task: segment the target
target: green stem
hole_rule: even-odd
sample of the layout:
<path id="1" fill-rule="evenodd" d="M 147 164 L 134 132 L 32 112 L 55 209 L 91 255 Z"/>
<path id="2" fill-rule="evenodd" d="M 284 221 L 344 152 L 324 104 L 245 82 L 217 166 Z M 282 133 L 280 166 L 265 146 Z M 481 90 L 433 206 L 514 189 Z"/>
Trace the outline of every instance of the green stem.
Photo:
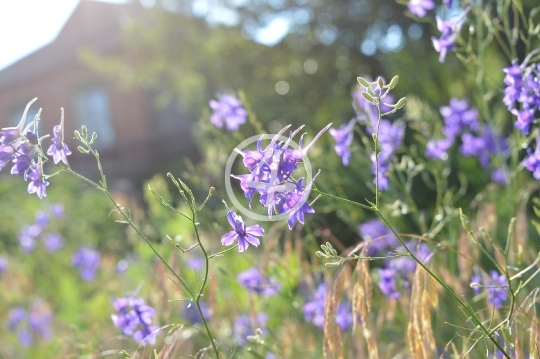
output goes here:
<path id="1" fill-rule="evenodd" d="M 414 254 L 407 246 L 403 240 L 399 235 L 388 222 L 385 217 L 381 214 L 379 210 L 375 210 L 375 211 L 379 217 L 392 232 L 412 258 L 434 279 L 461 305 L 463 310 L 470 316 L 470 318 L 494 344 L 501 352 L 506 358 L 511 359 L 511 358 L 493 336 L 493 333 L 486 328 L 484 326 L 481 321 L 477 316 L 476 313 L 457 296 L 454 291 L 432 272 L 422 261 L 417 258 Z"/>

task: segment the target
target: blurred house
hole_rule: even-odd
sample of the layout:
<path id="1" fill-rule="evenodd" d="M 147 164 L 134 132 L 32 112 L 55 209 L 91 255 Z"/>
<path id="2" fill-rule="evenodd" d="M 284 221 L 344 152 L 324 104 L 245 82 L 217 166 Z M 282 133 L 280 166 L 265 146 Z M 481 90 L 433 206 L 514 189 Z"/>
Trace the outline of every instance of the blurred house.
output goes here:
<path id="1" fill-rule="evenodd" d="M 61 106 L 65 111 L 66 142 L 74 154 L 69 158 L 72 167 L 87 174 L 96 174 L 95 161 L 88 156 L 77 153 L 77 144 L 72 135 L 74 130 L 85 124 L 90 133 L 97 132 L 99 136 L 94 146 L 100 151 L 106 174 L 113 179 L 127 178 L 137 182 L 155 172 L 179 164 L 180 159 L 194 150 L 190 128 L 193 121 L 180 113 L 173 104 L 163 110 L 155 110 L 152 94 L 139 89 L 126 90 L 113 81 L 91 70 L 78 59 L 81 48 L 89 48 L 100 55 L 123 55 L 123 48 L 121 38 L 122 27 L 142 10 L 136 3 L 114 4 L 88 0 L 81 0 L 55 40 L 0 72 L 0 127 L 15 126 L 19 121 L 26 105 L 34 97 L 38 98 L 27 117 L 28 121 L 42 108 L 40 134 L 51 133 L 54 125 L 59 123 Z M 45 148 L 50 144 L 46 139 Z"/>

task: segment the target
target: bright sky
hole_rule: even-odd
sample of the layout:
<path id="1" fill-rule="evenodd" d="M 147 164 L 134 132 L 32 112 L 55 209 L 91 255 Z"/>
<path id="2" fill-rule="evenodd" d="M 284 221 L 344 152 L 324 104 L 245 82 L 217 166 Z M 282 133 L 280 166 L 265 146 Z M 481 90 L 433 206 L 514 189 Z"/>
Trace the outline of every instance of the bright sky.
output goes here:
<path id="1" fill-rule="evenodd" d="M 79 0 L 0 0 L 0 70 L 6 67 L 52 41 L 56 36 L 79 2 Z M 123 3 L 127 0 L 99 0 L 101 1 L 117 3 Z"/>

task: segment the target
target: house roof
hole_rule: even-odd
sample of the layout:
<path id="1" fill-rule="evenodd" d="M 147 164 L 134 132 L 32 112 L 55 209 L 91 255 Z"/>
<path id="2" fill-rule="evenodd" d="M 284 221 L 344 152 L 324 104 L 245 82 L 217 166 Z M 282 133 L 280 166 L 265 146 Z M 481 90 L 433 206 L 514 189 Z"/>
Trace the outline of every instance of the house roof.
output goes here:
<path id="1" fill-rule="evenodd" d="M 140 9 L 135 3 L 117 4 L 88 0 L 81 0 L 59 33 L 55 40 L 6 68 L 0 72 L 0 91 L 18 85 L 45 74 L 50 73 L 71 64 L 78 63 L 78 53 L 81 47 L 88 46 L 98 53 L 106 53 L 121 46 L 121 27 Z"/>

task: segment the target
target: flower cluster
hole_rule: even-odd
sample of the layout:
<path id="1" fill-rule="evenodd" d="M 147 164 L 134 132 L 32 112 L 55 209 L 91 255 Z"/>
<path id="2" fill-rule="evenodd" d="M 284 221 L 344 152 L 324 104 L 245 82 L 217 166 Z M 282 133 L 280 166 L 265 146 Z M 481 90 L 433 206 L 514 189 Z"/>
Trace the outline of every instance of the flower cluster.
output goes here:
<path id="1" fill-rule="evenodd" d="M 324 327 L 324 311 L 327 291 L 326 284 L 322 283 L 318 287 L 315 292 L 311 301 L 306 302 L 303 307 L 303 311 L 305 320 L 310 323 L 321 329 Z M 342 331 L 346 331 L 351 326 L 353 322 L 352 308 L 350 302 L 340 302 L 336 311 L 335 322 Z"/>
<path id="2" fill-rule="evenodd" d="M 9 312 L 8 323 L 8 329 L 17 333 L 21 345 L 28 346 L 32 344 L 36 335 L 45 340 L 49 340 L 53 334 L 50 325 L 53 319 L 53 315 L 45 304 L 44 302 L 38 300 L 33 303 L 31 310 L 29 314 L 23 307 L 15 307 Z"/>
<path id="3" fill-rule="evenodd" d="M 504 81 L 505 86 L 503 102 L 508 108 L 517 118 L 514 126 L 525 135 L 529 134 L 532 125 L 535 119 L 535 115 L 540 109 L 540 64 L 528 66 L 526 61 L 520 66 L 514 61 L 510 67 L 502 68 L 506 74 Z"/>
<path id="4" fill-rule="evenodd" d="M 383 267 L 378 270 L 379 274 L 379 280 L 378 285 L 382 293 L 389 298 L 397 298 L 401 295 L 399 289 L 400 285 L 406 288 L 410 286 L 409 278 L 411 273 L 414 273 L 416 266 L 415 260 L 408 256 L 401 256 L 403 257 L 387 258 L 384 262 Z M 379 220 L 375 219 L 362 223 L 359 227 L 360 233 L 362 237 L 368 244 L 368 254 L 371 256 L 383 256 L 388 254 L 388 252 L 399 250 L 400 244 L 392 231 Z M 426 243 L 419 243 L 413 240 L 407 243 L 407 247 L 423 262 L 431 255 L 431 251 Z"/>
<path id="5" fill-rule="evenodd" d="M 448 151 L 456 141 L 459 136 L 461 140 L 460 152 L 464 155 L 477 157 L 482 167 L 486 168 L 492 165 L 492 158 L 495 156 L 505 156 L 509 147 L 505 138 L 497 134 L 495 130 L 486 125 L 481 127 L 479 120 L 479 114 L 477 108 L 471 108 L 467 99 L 462 99 L 452 98 L 449 105 L 441 107 L 440 112 L 444 120 L 444 125 L 442 132 L 445 137 L 441 139 L 431 140 L 427 143 L 426 150 L 426 157 L 429 158 L 446 160 L 448 157 Z M 507 182 L 506 174 L 501 168 L 494 168 L 491 176 L 493 181 L 497 183 L 503 184 Z"/>
<path id="6" fill-rule="evenodd" d="M 367 134 L 372 135 L 378 131 L 378 143 L 379 147 L 378 162 L 379 190 L 387 190 L 389 186 L 388 178 L 390 169 L 390 165 L 398 148 L 402 145 L 405 132 L 405 125 L 400 121 L 391 122 L 385 119 L 378 120 L 379 112 L 377 107 L 363 96 L 362 93 L 367 91 L 366 87 L 361 85 L 358 89 L 352 92 L 353 102 L 353 106 L 356 112 L 356 118 L 343 125 L 338 129 L 330 128 L 330 133 L 336 142 L 334 148 L 337 154 L 342 157 L 342 161 L 345 166 L 349 165 L 350 155 L 350 145 L 352 145 L 354 125 L 358 122 L 365 125 Z M 391 111 L 395 105 L 389 105 L 394 101 L 394 97 L 385 90 L 378 88 L 372 89 L 373 93 L 381 97 L 381 112 L 383 113 Z M 377 176 L 376 155 L 373 153 L 370 158 L 372 162 L 372 172 L 374 176 L 374 184 Z M 380 79 L 384 84 L 384 79 Z"/>
<path id="7" fill-rule="evenodd" d="M 483 287 L 487 290 L 488 294 L 488 302 L 492 303 L 496 309 L 502 307 L 504 301 L 508 300 L 508 295 L 505 289 L 508 285 L 507 277 L 503 275 L 494 270 L 490 271 L 490 272 L 490 278 L 484 281 L 481 275 L 475 274 L 471 279 L 471 286 L 473 290 L 477 295 L 481 293 L 481 288 Z"/>
<path id="8" fill-rule="evenodd" d="M 145 304 L 144 299 L 128 297 L 126 298 L 116 298 L 113 302 L 114 307 L 118 314 L 112 314 L 111 318 L 115 326 L 121 329 L 124 335 L 131 336 L 134 340 L 144 344 L 148 343 L 152 345 L 155 344 L 155 335 L 159 332 L 159 327 L 152 325 L 152 319 L 155 315 L 155 310 L 151 307 Z"/>
<path id="9" fill-rule="evenodd" d="M 296 181 L 296 185 L 286 181 L 294 181 L 293 173 L 298 167 L 299 163 L 303 160 L 319 138 L 331 125 L 331 123 L 317 134 L 312 142 L 303 148 L 301 136 L 298 149 L 289 148 L 292 138 L 302 130 L 303 125 L 295 131 L 283 142 L 278 142 L 281 136 L 291 125 L 284 128 L 272 138 L 271 143 L 263 150 L 262 145 L 262 137 L 257 143 L 257 149 L 245 151 L 237 150 L 243 157 L 243 163 L 250 173 L 232 177 L 238 179 L 246 197 L 251 205 L 255 193 L 259 193 L 261 205 L 266 208 L 270 217 L 273 213 L 289 215 L 288 225 L 291 230 L 296 222 L 304 223 L 304 213 L 314 213 L 314 209 L 306 202 L 312 186 L 319 173 L 304 187 L 303 178 Z"/>
<path id="10" fill-rule="evenodd" d="M 273 296 L 279 293 L 280 288 L 280 284 L 273 278 L 265 278 L 257 268 L 251 268 L 237 275 L 237 280 L 244 288 L 250 292 L 260 295 L 268 297 Z"/>
<path id="11" fill-rule="evenodd" d="M 214 111 L 210 118 L 211 123 L 217 127 L 222 129 L 224 122 L 228 131 L 234 131 L 238 130 L 240 126 L 246 122 L 247 112 L 242 106 L 241 101 L 232 95 L 228 94 L 225 94 L 220 97 L 218 101 L 212 99 L 209 103 L 210 106 Z"/>
<path id="12" fill-rule="evenodd" d="M 462 23 L 465 17 L 470 10 L 470 7 L 468 7 L 458 16 L 445 20 L 437 15 L 436 17 L 437 27 L 441 34 L 439 38 L 433 37 L 432 38 L 433 45 L 436 51 L 440 53 L 439 60 L 440 64 L 444 62 L 447 53 L 453 50 L 455 41 L 459 35 Z"/>
<path id="13" fill-rule="evenodd" d="M 256 329 L 260 329 L 263 336 L 267 336 L 266 324 L 268 317 L 265 313 L 257 313 L 255 317 L 251 317 L 250 315 L 246 314 L 241 315 L 236 318 L 233 324 L 233 336 L 237 342 L 238 346 L 245 346 L 247 343 L 247 338 L 256 334 L 255 331 Z"/>
<path id="14" fill-rule="evenodd" d="M 60 233 L 54 230 L 48 230 L 52 217 L 59 218 L 63 217 L 63 204 L 56 204 L 50 207 L 50 213 L 40 210 L 37 211 L 35 216 L 36 218 L 33 224 L 22 227 L 18 234 L 19 243 L 24 252 L 30 252 L 35 249 L 38 239 L 42 238 L 45 249 L 51 253 L 58 251 L 63 245 L 63 239 Z"/>
<path id="15" fill-rule="evenodd" d="M 100 252 L 87 247 L 82 246 L 78 251 L 73 254 L 72 259 L 72 265 L 79 270 L 79 273 L 82 279 L 88 281 L 94 279 L 95 273 L 99 266 L 101 257 Z"/>
<path id="16" fill-rule="evenodd" d="M 28 192 L 37 194 L 39 198 L 46 197 L 46 187 L 49 185 L 43 172 L 43 162 L 46 158 L 41 149 L 41 144 L 42 138 L 39 137 L 37 129 L 40 117 L 39 111 L 34 120 L 25 128 L 26 116 L 30 107 L 34 100 L 28 104 L 20 121 L 16 127 L 4 128 L 0 129 L 0 170 L 10 162 L 14 163 L 10 173 L 17 175 L 22 173 L 25 181 L 29 181 Z M 54 163 L 63 162 L 67 165 L 67 160 L 66 156 L 71 154 L 67 146 L 63 141 L 63 111 L 60 125 L 54 127 L 52 144 L 46 154 L 53 156 Z"/>

